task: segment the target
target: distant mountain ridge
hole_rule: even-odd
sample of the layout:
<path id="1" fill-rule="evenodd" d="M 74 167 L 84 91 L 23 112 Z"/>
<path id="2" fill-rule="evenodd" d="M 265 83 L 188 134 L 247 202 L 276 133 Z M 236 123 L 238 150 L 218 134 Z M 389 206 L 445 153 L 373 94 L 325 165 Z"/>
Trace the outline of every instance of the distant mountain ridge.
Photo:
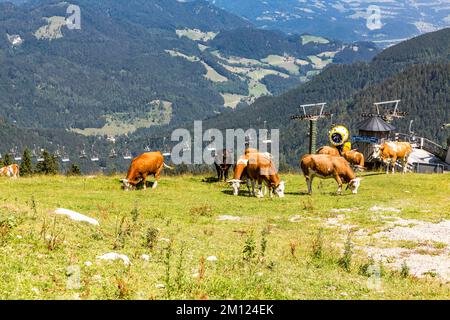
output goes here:
<path id="1" fill-rule="evenodd" d="M 345 41 L 378 41 L 382 44 L 391 44 L 389 40 L 404 39 L 450 26 L 450 7 L 448 1 L 444 0 L 428 1 L 404 0 L 393 1 L 333 0 L 238 0 L 209 0 L 214 4 L 247 19 L 260 28 L 281 30 L 288 33 L 311 33 L 331 38 L 338 38 Z M 379 22 L 371 17 L 375 11 L 369 9 L 378 7 L 381 13 Z"/>

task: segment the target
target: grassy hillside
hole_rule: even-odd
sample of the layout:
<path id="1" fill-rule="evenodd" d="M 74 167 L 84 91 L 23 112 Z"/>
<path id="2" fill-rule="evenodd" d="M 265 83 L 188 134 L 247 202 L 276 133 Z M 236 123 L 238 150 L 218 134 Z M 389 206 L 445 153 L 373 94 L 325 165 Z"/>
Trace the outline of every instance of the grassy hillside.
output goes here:
<path id="1" fill-rule="evenodd" d="M 234 198 L 228 185 L 207 182 L 203 177 L 191 176 L 172 178 L 164 177 L 156 191 L 125 192 L 120 190 L 118 177 L 85 177 L 79 178 L 47 177 L 13 180 L 0 179 L 0 279 L 0 299 L 278 299 L 427 299 L 448 298 L 450 288 L 435 270 L 423 270 L 414 275 L 414 259 L 437 259 L 437 266 L 448 264 L 448 244 L 445 240 L 393 240 L 377 236 L 378 232 L 391 230 L 396 221 L 413 229 L 415 224 L 431 222 L 433 226 L 450 218 L 449 176 L 388 175 L 366 175 L 358 195 L 335 196 L 336 185 L 331 181 L 322 182 L 320 189 L 317 182 L 313 197 L 304 195 L 306 186 L 302 177 L 295 175 L 284 176 L 287 182 L 287 195 L 286 199 L 262 200 L 245 196 Z M 71 209 L 97 219 L 101 223 L 98 227 L 51 214 L 57 208 Z M 384 261 L 381 265 L 376 257 L 372 263 L 367 255 L 375 250 L 401 250 L 401 255 Z M 104 261 L 96 258 L 111 251 L 129 256 L 132 265 L 127 266 L 121 261 Z M 343 255 L 348 231 L 352 230 L 352 254 Z M 75 284 L 77 266 L 80 271 L 80 287 L 67 287 L 67 283 Z M 373 285 L 373 267 L 380 269 L 381 279 Z M 219 221 L 226 214 L 240 221 Z M 400 272 L 403 261 L 410 265 Z M 148 254 L 148 262 L 141 257 Z"/>

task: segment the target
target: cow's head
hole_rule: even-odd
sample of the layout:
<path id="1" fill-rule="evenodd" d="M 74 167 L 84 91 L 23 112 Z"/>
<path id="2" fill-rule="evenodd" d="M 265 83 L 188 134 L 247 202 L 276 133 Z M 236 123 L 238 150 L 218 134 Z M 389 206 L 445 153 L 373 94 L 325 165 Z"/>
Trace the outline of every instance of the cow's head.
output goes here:
<path id="1" fill-rule="evenodd" d="M 230 183 L 232 185 L 233 191 L 234 196 L 238 196 L 241 183 L 242 183 L 242 181 L 237 179 L 232 179 L 234 180 L 229 180 L 228 183 Z"/>
<path id="2" fill-rule="evenodd" d="M 347 189 L 350 189 L 354 195 L 358 193 L 358 188 L 360 187 L 361 179 L 362 178 L 356 178 L 352 180 L 351 180 L 347 187 Z"/>
<path id="3" fill-rule="evenodd" d="M 372 156 L 375 159 L 381 159 L 381 154 L 382 152 L 381 147 L 383 146 L 379 145 L 374 145 L 374 150 Z"/>
<path id="4" fill-rule="evenodd" d="M 277 195 L 281 198 L 284 198 L 285 196 L 284 191 L 285 193 L 285 182 L 283 181 L 281 181 L 278 187 L 274 190 Z"/>
<path id="5" fill-rule="evenodd" d="M 130 184 L 128 179 L 122 179 L 119 181 L 123 184 L 122 188 L 126 191 L 130 191 L 134 189 L 134 186 Z"/>

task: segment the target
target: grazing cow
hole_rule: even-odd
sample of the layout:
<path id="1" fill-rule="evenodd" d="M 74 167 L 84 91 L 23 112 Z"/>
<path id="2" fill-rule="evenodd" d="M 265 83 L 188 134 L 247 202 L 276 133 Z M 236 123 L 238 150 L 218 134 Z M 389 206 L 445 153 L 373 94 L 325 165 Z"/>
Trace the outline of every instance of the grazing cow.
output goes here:
<path id="1" fill-rule="evenodd" d="M 224 150 L 218 152 L 218 154 L 216 155 L 214 164 L 216 168 L 219 182 L 223 180 L 226 181 L 228 180 L 228 176 L 230 168 L 233 166 L 233 162 L 232 155 L 228 150 L 224 149 Z"/>
<path id="2" fill-rule="evenodd" d="M 356 150 L 351 150 L 349 151 L 344 151 L 343 153 L 343 157 L 357 170 L 363 171 L 364 169 L 365 163 L 365 159 L 364 155 Z"/>
<path id="3" fill-rule="evenodd" d="M 338 184 L 337 194 L 341 194 L 343 184 L 348 184 L 347 189 L 351 189 L 353 194 L 357 194 L 361 179 L 357 178 L 349 163 L 342 157 L 339 157 L 327 155 L 305 155 L 301 160 L 301 168 L 306 180 L 308 188 L 308 193 L 312 195 L 312 186 L 313 180 L 316 176 L 323 179 L 334 178 Z"/>
<path id="4" fill-rule="evenodd" d="M 154 175 L 155 181 L 152 188 L 154 189 L 157 187 L 159 178 L 161 173 L 164 168 L 173 169 L 164 163 L 164 158 L 161 152 L 149 152 L 141 155 L 132 160 L 126 179 L 122 179 L 121 181 L 125 190 L 129 191 L 130 190 L 136 189 L 137 185 L 143 182 L 144 190 L 146 190 L 146 180 L 149 175 Z"/>
<path id="5" fill-rule="evenodd" d="M 317 150 L 316 154 L 322 154 L 334 156 L 340 156 L 340 153 L 338 149 L 334 147 L 326 146 L 324 146 Z"/>
<path id="6" fill-rule="evenodd" d="M 246 181 L 249 195 L 251 196 L 255 196 L 255 184 L 256 182 L 249 177 L 247 171 L 247 164 L 248 164 L 247 160 L 248 154 L 246 154 L 239 159 L 236 164 L 235 167 L 233 180 L 228 181 L 228 183 L 231 183 L 233 187 L 234 192 L 233 193 L 236 197 L 239 193 L 240 185 L 244 180 Z M 235 185 L 239 185 L 236 189 Z"/>
<path id="7" fill-rule="evenodd" d="M 407 173 L 407 166 L 409 157 L 412 152 L 412 147 L 410 143 L 406 142 L 384 142 L 381 146 L 377 145 L 374 152 L 373 157 L 377 159 L 381 159 L 386 166 L 386 173 L 389 174 L 389 166 L 392 165 L 392 173 L 395 173 L 395 165 L 397 160 L 401 160 L 401 164 L 403 168 L 403 173 Z"/>
<path id="8" fill-rule="evenodd" d="M 8 166 L 7 166 L 0 169 L 0 176 L 10 177 L 15 179 L 19 177 L 19 172 L 20 170 L 18 165 L 17 164 L 13 164 Z"/>
<path id="9" fill-rule="evenodd" d="M 274 191 L 280 198 L 284 198 L 285 183 L 280 178 L 273 162 L 273 157 L 265 153 L 248 153 L 239 159 L 236 165 L 235 175 L 234 179 L 229 182 L 232 183 L 234 191 L 234 195 L 238 195 L 239 190 L 242 182 L 241 177 L 246 170 L 246 174 L 251 181 L 258 181 L 258 192 L 257 197 L 260 198 L 265 197 L 262 188 L 264 183 L 269 188 L 270 192 L 270 196 L 272 199 Z"/>

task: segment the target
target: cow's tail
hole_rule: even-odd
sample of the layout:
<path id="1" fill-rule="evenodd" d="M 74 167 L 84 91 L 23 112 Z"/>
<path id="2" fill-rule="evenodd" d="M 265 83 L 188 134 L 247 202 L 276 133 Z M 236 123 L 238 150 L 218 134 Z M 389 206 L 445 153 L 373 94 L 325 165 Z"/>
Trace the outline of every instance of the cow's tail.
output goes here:
<path id="1" fill-rule="evenodd" d="M 172 167 L 167 165 L 166 163 L 163 163 L 164 168 L 166 168 L 170 170 L 174 170 L 175 168 Z"/>

